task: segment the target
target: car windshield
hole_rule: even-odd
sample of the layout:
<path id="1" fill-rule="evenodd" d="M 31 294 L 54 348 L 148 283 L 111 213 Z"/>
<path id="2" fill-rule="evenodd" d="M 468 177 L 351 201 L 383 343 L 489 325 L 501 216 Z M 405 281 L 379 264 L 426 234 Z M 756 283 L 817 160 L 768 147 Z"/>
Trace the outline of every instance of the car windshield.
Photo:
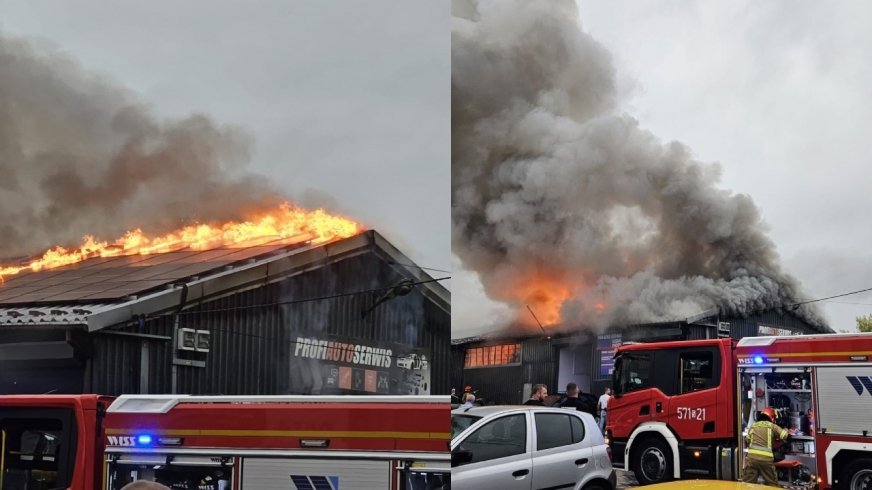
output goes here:
<path id="1" fill-rule="evenodd" d="M 477 416 L 461 414 L 452 414 L 451 438 L 453 439 L 459 434 L 469 427 L 482 417 Z"/>

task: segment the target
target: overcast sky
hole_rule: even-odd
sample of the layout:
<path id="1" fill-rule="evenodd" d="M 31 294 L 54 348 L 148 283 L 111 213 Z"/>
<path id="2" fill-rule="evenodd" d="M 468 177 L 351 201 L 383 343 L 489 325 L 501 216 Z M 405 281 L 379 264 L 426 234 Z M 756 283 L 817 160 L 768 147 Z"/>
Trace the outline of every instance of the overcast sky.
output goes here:
<path id="1" fill-rule="evenodd" d="M 612 53 L 623 110 L 664 142 L 675 140 L 685 143 L 701 162 L 719 162 L 723 170 L 720 188 L 750 195 L 760 209 L 786 270 L 801 280 L 811 300 L 872 287 L 872 205 L 869 130 L 872 125 L 872 106 L 869 102 L 872 73 L 868 49 L 872 42 L 868 21 L 872 16 L 872 5 L 865 2 L 771 2 L 731 1 L 699 2 L 618 0 L 609 2 L 579 1 L 581 27 Z M 476 277 L 468 272 L 455 275 L 453 304 L 455 337 L 491 330 L 511 314 L 497 304 L 486 301 Z M 855 316 L 872 313 L 872 294 L 865 293 L 825 303 L 824 310 L 833 329 L 855 329 Z"/>
<path id="2" fill-rule="evenodd" d="M 383 234 L 422 267 L 450 268 L 449 175 L 450 62 L 449 7 L 445 2 L 401 1 L 334 2 L 266 0 L 253 3 L 209 0 L 169 1 L 62 1 L 0 0 L 0 36 L 24 39 L 41 49 L 59 52 L 81 64 L 82 68 L 132 92 L 160 118 L 182 118 L 194 113 L 208 114 L 217 124 L 238 126 L 254 140 L 251 170 L 263 174 L 305 205 L 323 205 L 352 217 Z"/>

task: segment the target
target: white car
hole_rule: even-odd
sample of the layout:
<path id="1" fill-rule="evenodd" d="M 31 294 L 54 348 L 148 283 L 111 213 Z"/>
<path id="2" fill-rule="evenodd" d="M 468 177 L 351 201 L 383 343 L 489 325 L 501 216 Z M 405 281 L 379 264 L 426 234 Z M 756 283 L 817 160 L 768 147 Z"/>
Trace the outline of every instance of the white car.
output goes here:
<path id="1" fill-rule="evenodd" d="M 425 370 L 429 369 L 429 362 L 424 355 L 420 355 L 416 353 L 412 353 L 405 356 L 399 357 L 396 362 L 397 367 L 412 370 Z"/>
<path id="2" fill-rule="evenodd" d="M 412 369 L 414 364 L 414 360 L 411 354 L 407 356 L 403 356 L 398 358 L 396 362 L 397 367 L 403 369 Z"/>
<path id="3" fill-rule="evenodd" d="M 546 488 L 562 488 L 580 490 L 610 490 L 616 487 L 616 475 L 611 464 L 608 449 L 594 419 L 590 414 L 576 410 L 530 406 L 488 406 L 452 410 L 452 439 L 450 445 L 452 453 L 452 485 L 455 490 L 526 490 Z"/>

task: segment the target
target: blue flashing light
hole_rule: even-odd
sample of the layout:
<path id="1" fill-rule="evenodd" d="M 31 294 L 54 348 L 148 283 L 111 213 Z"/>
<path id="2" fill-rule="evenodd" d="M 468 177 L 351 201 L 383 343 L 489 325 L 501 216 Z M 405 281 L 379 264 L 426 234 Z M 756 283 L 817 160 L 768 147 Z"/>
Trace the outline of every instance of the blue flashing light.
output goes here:
<path id="1" fill-rule="evenodd" d="M 762 364 L 764 360 L 762 355 L 755 355 L 753 359 L 755 364 Z"/>
<path id="2" fill-rule="evenodd" d="M 153 439 L 151 435 L 147 434 L 141 434 L 136 437 L 136 441 L 137 445 L 142 446 L 148 446 L 152 444 Z"/>

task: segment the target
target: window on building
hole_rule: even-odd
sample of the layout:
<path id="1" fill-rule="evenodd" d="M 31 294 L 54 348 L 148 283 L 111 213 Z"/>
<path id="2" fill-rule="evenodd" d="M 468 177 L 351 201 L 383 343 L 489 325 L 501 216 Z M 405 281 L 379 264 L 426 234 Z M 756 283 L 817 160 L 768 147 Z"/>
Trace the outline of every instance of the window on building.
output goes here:
<path id="1" fill-rule="evenodd" d="M 503 344 L 469 348 L 466 352 L 464 367 L 468 368 L 477 367 L 485 367 L 507 365 L 520 364 L 520 343 L 509 343 Z"/>

